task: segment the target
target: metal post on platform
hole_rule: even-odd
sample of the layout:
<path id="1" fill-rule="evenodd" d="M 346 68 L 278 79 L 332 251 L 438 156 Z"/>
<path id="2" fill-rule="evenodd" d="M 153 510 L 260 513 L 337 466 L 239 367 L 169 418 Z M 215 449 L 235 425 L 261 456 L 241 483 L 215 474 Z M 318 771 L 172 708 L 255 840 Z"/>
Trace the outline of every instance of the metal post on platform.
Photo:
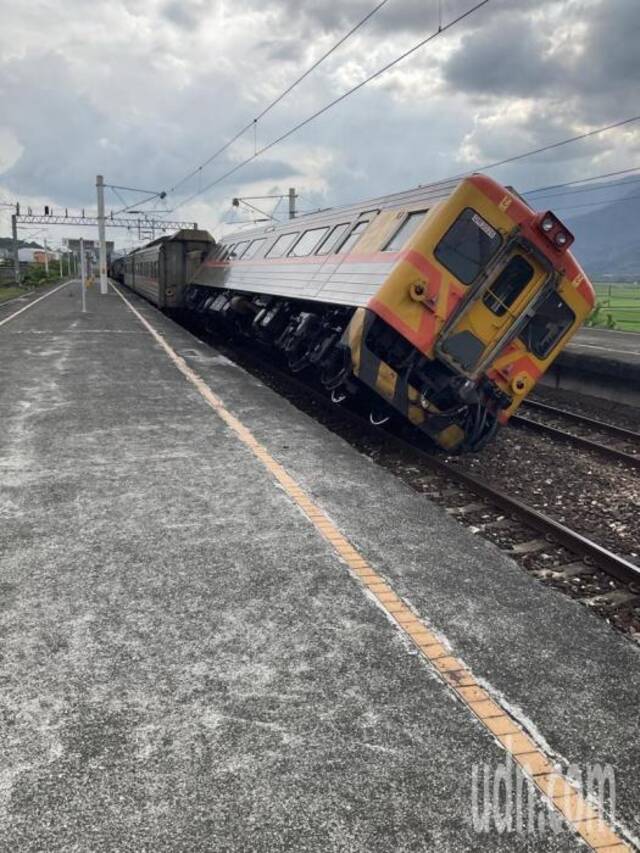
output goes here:
<path id="1" fill-rule="evenodd" d="M 12 225 L 13 254 L 14 258 L 14 272 L 16 285 L 20 286 L 20 276 L 19 253 L 18 242 L 17 219 L 20 212 L 20 207 L 18 202 L 16 205 L 16 213 L 12 215 L 11 219 Z"/>
<path id="2" fill-rule="evenodd" d="M 82 304 L 82 313 L 86 313 L 86 274 L 84 244 L 83 238 L 80 238 L 80 258 L 81 280 Z"/>
<path id="3" fill-rule="evenodd" d="M 97 214 L 98 220 L 99 242 L 99 266 L 100 288 L 100 294 L 105 296 L 108 292 L 106 244 L 105 229 L 104 190 L 104 179 L 102 175 L 96 175 L 97 199 L 97 205 L 98 209 Z"/>
<path id="4" fill-rule="evenodd" d="M 45 267 L 45 271 L 47 278 L 49 274 L 49 266 L 48 253 L 47 240 L 48 239 L 44 238 L 44 245 Z"/>

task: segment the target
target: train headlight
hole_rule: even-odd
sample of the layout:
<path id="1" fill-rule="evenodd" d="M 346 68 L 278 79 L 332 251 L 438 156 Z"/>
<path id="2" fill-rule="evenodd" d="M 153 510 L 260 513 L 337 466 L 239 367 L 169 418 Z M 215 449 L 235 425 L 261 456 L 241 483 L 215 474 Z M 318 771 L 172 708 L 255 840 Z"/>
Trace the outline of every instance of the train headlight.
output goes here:
<path id="1" fill-rule="evenodd" d="M 534 220 L 539 230 L 550 243 L 559 251 L 564 251 L 570 246 L 573 241 L 573 236 L 559 219 L 555 215 L 552 211 L 547 211 L 537 215 Z"/>

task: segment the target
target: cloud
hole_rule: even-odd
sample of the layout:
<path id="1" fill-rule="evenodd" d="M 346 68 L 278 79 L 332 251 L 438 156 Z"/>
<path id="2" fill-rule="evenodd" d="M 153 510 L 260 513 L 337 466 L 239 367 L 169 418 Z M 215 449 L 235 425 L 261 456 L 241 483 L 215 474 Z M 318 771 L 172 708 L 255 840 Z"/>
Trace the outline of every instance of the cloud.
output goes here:
<path id="1" fill-rule="evenodd" d="M 496 44 L 495 25 L 489 29 L 464 36 L 458 51 L 443 65 L 443 77 L 451 89 L 486 96 L 546 99 L 557 96 L 558 88 L 562 88 L 564 71 L 561 59 L 550 53 L 551 45 L 547 37 L 532 19 L 521 15 L 508 17 L 502 23 L 500 33 L 500 44 Z"/>
<path id="2" fill-rule="evenodd" d="M 167 19 L 182 28 L 189 29 L 195 29 L 209 13 L 212 7 L 210 0 L 171 0 L 163 5 L 161 12 Z"/>
<path id="3" fill-rule="evenodd" d="M 375 5 L 375 0 L 345 0 L 344 4 L 291 0 L 96 0 L 89 16 L 82 0 L 26 0 L 5 9 L 0 37 L 0 197 L 18 197 L 26 204 L 93 208 L 95 173 L 103 173 L 110 184 L 166 190 L 228 140 Z M 363 199 L 438 179 L 625 117 L 640 85 L 640 4 L 633 0 L 493 0 L 463 22 L 203 196 L 177 210 L 177 214 L 214 227 L 233 196 L 285 191 L 293 182 L 310 203 L 324 206 Z M 392 0 L 258 124 L 256 144 L 263 146 L 436 29 L 438 4 L 415 0 Z M 640 131 L 632 126 L 496 170 L 496 177 L 524 188 L 634 165 L 640 152 Z M 254 152 L 251 132 L 166 199 L 173 206 Z M 442 22 L 446 23 L 470 7 L 474 0 L 442 0 Z M 47 20 L 47 38 L 42 38 L 42 20 Z M 107 203 L 122 205 L 111 193 Z"/>

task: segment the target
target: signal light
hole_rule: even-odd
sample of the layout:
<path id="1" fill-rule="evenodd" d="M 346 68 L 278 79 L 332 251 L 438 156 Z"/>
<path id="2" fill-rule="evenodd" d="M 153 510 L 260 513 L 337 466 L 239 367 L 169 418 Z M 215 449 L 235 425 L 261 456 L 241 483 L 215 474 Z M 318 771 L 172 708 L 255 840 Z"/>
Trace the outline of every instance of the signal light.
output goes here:
<path id="1" fill-rule="evenodd" d="M 555 243 L 560 247 L 564 248 L 567 244 L 568 238 L 567 234 L 561 231 L 556 234 L 555 239 Z"/>
<path id="2" fill-rule="evenodd" d="M 550 217 L 546 217 L 546 218 L 542 220 L 541 226 L 542 230 L 546 233 L 550 232 L 554 226 L 554 222 Z"/>

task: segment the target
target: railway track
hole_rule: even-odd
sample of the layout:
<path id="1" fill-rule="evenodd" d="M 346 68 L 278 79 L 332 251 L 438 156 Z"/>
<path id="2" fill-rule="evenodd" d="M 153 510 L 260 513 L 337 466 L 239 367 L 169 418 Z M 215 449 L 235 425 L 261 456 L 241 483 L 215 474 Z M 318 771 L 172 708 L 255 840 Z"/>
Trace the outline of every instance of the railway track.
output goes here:
<path id="1" fill-rule="evenodd" d="M 526 400 L 524 406 L 529 409 L 535 410 L 555 416 L 559 416 L 569 420 L 576 424 L 599 430 L 606 433 L 619 438 L 626 439 L 640 443 L 640 433 L 603 421 L 545 403 L 534 400 Z"/>
<path id="2" fill-rule="evenodd" d="M 383 441 L 386 447 L 406 456 L 409 461 L 423 466 L 439 476 L 461 485 L 466 489 L 501 511 L 516 518 L 527 526 L 548 539 L 549 544 L 561 546 L 584 563 L 581 567 L 574 562 L 554 567 L 559 574 L 569 569 L 570 576 L 575 576 L 583 568 L 586 575 L 598 570 L 624 584 L 632 584 L 640 600 L 640 567 L 520 500 L 417 446 L 410 440 L 381 427 L 372 425 L 367 419 L 352 409 L 332 402 L 325 392 L 271 364 L 265 366 L 264 360 L 256 359 L 244 349 L 241 354 L 228 344 L 222 345 L 216 340 L 215 347 L 228 357 L 259 374 L 260 378 L 271 377 L 277 380 L 277 390 L 290 389 L 289 397 L 305 397 L 323 410 L 353 427 L 361 437 L 372 438 Z M 513 549 L 514 553 L 532 553 L 542 547 L 542 542 L 519 543 Z M 447 507 L 452 515 L 468 516 L 473 510 L 468 504 L 459 508 Z M 489 523 L 486 527 L 496 526 Z"/>
<path id="3" fill-rule="evenodd" d="M 479 497 L 483 498 L 504 512 L 515 516 L 525 524 L 585 561 L 585 572 L 595 567 L 625 584 L 637 584 L 640 597 L 640 567 L 634 564 L 514 497 L 418 447 L 411 442 L 387 430 L 383 430 L 384 440 L 387 445 L 407 455 L 433 471 L 464 486 Z M 325 395 L 282 371 L 274 369 L 279 381 L 287 382 L 300 393 L 310 394 L 316 403 L 325 408 L 335 406 Z M 364 434 L 380 436 L 380 428 L 372 426 L 367 419 L 347 408 L 341 408 L 342 416 Z M 451 514 L 468 515 L 471 511 L 468 507 L 450 508 Z M 521 553 L 533 552 L 534 547 L 531 541 L 530 550 L 522 548 Z M 516 554 L 521 548 L 515 548 Z"/>
<path id="4" fill-rule="evenodd" d="M 190 326 L 192 333 L 265 383 L 381 465 L 399 476 L 416 491 L 443 506 L 446 512 L 477 534 L 488 539 L 511 556 L 540 581 L 552 585 L 588 605 L 617 629 L 640 640 L 640 566 L 496 486 L 459 468 L 454 458 L 442 459 L 413 442 L 424 440 L 418 432 L 401 425 L 406 435 L 397 434 L 386 427 L 372 425 L 367 416 L 345 405 L 336 405 L 324 389 L 302 380 L 264 358 L 264 353 L 246 348 L 236 349 L 232 340 L 212 336 Z"/>
<path id="5" fill-rule="evenodd" d="M 623 449 L 593 438 L 572 432 L 555 425 L 519 414 L 510 419 L 511 426 L 527 429 L 599 454 L 630 467 L 640 468 L 640 433 L 544 403 L 533 401 L 526 401 L 524 408 L 561 421 L 567 421 L 572 424 L 611 439 L 625 442 L 630 449 Z"/>

